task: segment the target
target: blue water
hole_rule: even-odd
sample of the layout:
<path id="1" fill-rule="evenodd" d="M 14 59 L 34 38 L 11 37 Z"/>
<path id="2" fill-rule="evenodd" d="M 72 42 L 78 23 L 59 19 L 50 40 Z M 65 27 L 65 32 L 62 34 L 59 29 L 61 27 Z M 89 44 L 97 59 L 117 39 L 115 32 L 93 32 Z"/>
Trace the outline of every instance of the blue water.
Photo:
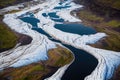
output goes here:
<path id="1" fill-rule="evenodd" d="M 45 17 L 47 17 L 49 16 L 45 13 L 43 13 L 41 14 Z"/>
<path id="2" fill-rule="evenodd" d="M 40 22 L 39 20 L 33 17 L 21 17 L 23 18 L 19 18 L 23 21 L 32 25 L 33 26 L 32 30 L 34 30 L 46 36 L 51 40 L 55 42 L 61 43 L 63 45 L 69 49 L 73 52 L 75 56 L 75 60 L 71 66 L 70 64 L 70 66 L 67 70 L 62 78 L 62 80 L 84 80 L 84 78 L 92 72 L 96 67 L 98 63 L 97 59 L 93 57 L 93 56 L 86 52 L 82 50 L 78 49 L 75 48 L 69 45 L 64 44 L 60 41 L 54 39 L 48 34 L 43 30 L 40 28 L 38 28 L 37 23 Z M 66 32 L 78 34 L 92 34 L 96 32 L 94 29 L 78 24 L 56 24 L 55 27 L 56 28 Z M 54 12 L 53 14 L 49 14 L 50 16 L 55 17 L 57 17 L 52 15 L 55 15 Z M 47 75 L 46 77 L 50 77 L 52 74 L 51 75 Z"/>
<path id="3" fill-rule="evenodd" d="M 20 17 L 19 15 L 19 18 L 28 16 L 33 17 L 34 17 L 33 13 L 29 12 L 28 12 L 24 14 L 23 13 Z"/>
<path id="4" fill-rule="evenodd" d="M 45 31 L 40 28 L 32 28 L 32 30 L 34 30 L 46 36 L 50 39 L 52 37 L 50 35 L 45 32 Z"/>
<path id="5" fill-rule="evenodd" d="M 56 22 L 64 22 L 64 19 L 56 19 L 52 18 L 50 19 Z"/>
<path id="6" fill-rule="evenodd" d="M 61 9 L 70 8 L 72 6 L 58 6 L 53 9 Z"/>
<path id="7" fill-rule="evenodd" d="M 55 14 L 57 13 L 55 12 L 50 12 L 52 13 L 48 13 L 48 17 L 49 16 L 52 18 L 59 18 L 59 16 Z"/>
<path id="8" fill-rule="evenodd" d="M 76 34 L 82 35 L 95 34 L 96 32 L 97 31 L 93 28 L 85 26 L 81 24 L 69 23 L 71 24 L 57 24 L 54 26 L 55 28 L 65 32 Z"/>
<path id="9" fill-rule="evenodd" d="M 56 12 L 52 12 L 47 14 L 46 13 L 42 13 L 42 14 L 44 17 L 48 17 L 49 16 L 51 20 L 55 21 L 56 22 L 64 22 L 64 19 L 60 18 L 57 14 L 56 16 Z"/>
<path id="10" fill-rule="evenodd" d="M 61 5 L 67 1 L 69 0 L 65 0 L 63 1 L 62 1 L 58 4 Z"/>
<path id="11" fill-rule="evenodd" d="M 68 1 L 68 0 L 64 0 L 64 1 L 62 1 L 59 3 L 59 6 L 54 7 L 54 9 L 66 9 L 66 8 L 70 8 L 71 6 L 69 5 L 69 3 L 65 3 L 66 1 Z M 65 4 L 64 3 L 65 3 Z M 63 4 L 64 4 L 64 5 Z"/>
<path id="12" fill-rule="evenodd" d="M 21 19 L 21 20 L 30 24 L 34 27 L 38 27 L 37 24 L 38 23 L 40 22 L 39 19 L 37 19 L 33 17 L 24 17 L 19 19 Z"/>

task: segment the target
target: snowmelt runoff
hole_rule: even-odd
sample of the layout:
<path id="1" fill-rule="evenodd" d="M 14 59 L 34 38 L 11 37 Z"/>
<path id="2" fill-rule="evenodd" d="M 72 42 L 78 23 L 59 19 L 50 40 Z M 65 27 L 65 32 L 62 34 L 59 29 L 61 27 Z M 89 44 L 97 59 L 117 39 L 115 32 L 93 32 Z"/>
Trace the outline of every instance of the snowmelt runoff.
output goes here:
<path id="1" fill-rule="evenodd" d="M 50 49 L 55 48 L 57 43 L 55 43 L 51 41 L 45 36 L 31 29 L 32 27 L 31 25 L 20 20 L 18 17 L 29 12 L 33 12 L 37 10 L 39 11 L 35 13 L 34 14 L 35 18 L 39 19 L 40 21 L 40 23 L 38 23 L 38 27 L 42 29 L 54 38 L 60 41 L 65 44 L 68 44 L 76 48 L 81 49 L 86 51 L 98 59 L 98 64 L 94 71 L 88 76 L 84 78 L 86 79 L 84 80 L 107 80 L 111 78 L 115 69 L 120 63 L 120 52 L 111 51 L 102 49 L 95 48 L 88 45 L 88 44 L 92 44 L 96 42 L 107 35 L 104 33 L 98 33 L 90 35 L 80 35 L 69 33 L 63 32 L 53 27 L 57 23 L 61 24 L 60 23 L 62 22 L 57 22 L 52 19 L 48 16 L 43 16 L 43 12 L 47 14 L 51 12 L 55 12 L 60 18 L 64 19 L 65 22 L 80 22 L 82 21 L 77 18 L 73 17 L 70 13 L 71 11 L 82 7 L 81 5 L 76 4 L 70 0 L 66 0 L 62 3 L 61 4 L 60 0 L 46 0 L 44 3 L 40 4 L 27 8 L 26 8 L 19 12 L 11 14 L 6 14 L 4 17 L 3 21 L 12 29 L 20 33 L 28 35 L 32 37 L 33 39 L 33 41 L 29 45 L 16 47 L 10 50 L 0 53 L 0 69 L 3 69 L 9 67 L 18 67 L 42 60 L 44 60 L 48 59 L 47 55 L 47 51 Z M 60 80 L 65 71 L 69 65 L 69 64 L 60 68 L 54 75 L 49 78 L 45 79 L 46 80 Z M 65 6 L 65 5 L 67 5 L 66 9 Z M 61 6 L 63 7 L 58 7 Z"/>

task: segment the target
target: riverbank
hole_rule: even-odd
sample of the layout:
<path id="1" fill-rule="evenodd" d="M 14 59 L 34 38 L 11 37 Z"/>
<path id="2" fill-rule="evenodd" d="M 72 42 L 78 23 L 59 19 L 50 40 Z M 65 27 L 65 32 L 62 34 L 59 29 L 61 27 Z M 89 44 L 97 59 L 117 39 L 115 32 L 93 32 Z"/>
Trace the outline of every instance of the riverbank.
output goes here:
<path id="1" fill-rule="evenodd" d="M 85 24 L 83 25 L 94 27 L 97 31 L 106 33 L 108 35 L 107 37 L 103 39 L 99 42 L 95 44 L 90 45 L 97 48 L 107 49 L 108 50 L 120 51 L 120 41 L 119 43 L 120 39 L 120 35 L 119 37 L 120 33 L 120 20 L 116 19 L 111 19 L 107 20 L 106 18 L 96 14 L 93 12 L 85 8 L 82 9 L 78 11 L 76 11 L 77 15 L 77 17 L 78 17 L 82 20 L 82 24 Z"/>
<path id="2" fill-rule="evenodd" d="M 6 26 L 2 21 L 3 17 L 1 15 L 0 18 L 0 52 L 1 52 L 8 49 L 13 48 L 17 43 L 17 36 L 13 33 L 15 32 L 13 32 L 7 27 Z"/>
<path id="3" fill-rule="evenodd" d="M 3 19 L 3 15 L 1 15 L 0 18 L 0 52 L 1 52 L 11 49 L 17 45 L 19 42 L 21 46 L 24 45 L 30 44 L 32 40 L 33 39 L 29 36 L 22 34 L 19 33 L 12 30 L 2 21 Z"/>
<path id="4" fill-rule="evenodd" d="M 1 72 L 0 73 L 0 80 L 10 79 L 15 80 L 19 79 L 20 80 L 43 80 L 45 77 L 46 79 L 46 75 L 48 77 L 55 73 L 59 68 L 71 63 L 74 58 L 73 54 L 69 50 L 58 45 L 57 48 L 52 49 L 48 51 L 48 55 L 49 59 L 44 61 L 43 59 L 43 61 L 39 61 L 35 63 L 33 63 L 29 65 L 21 67 L 15 68 L 10 68 L 6 69 Z"/>
<path id="5" fill-rule="evenodd" d="M 119 37 L 120 33 L 120 19 L 116 18 L 114 18 L 118 16 L 116 14 L 115 17 L 112 16 L 110 19 L 110 17 L 108 18 L 104 16 L 101 16 L 100 13 L 94 12 L 89 8 L 85 6 L 84 5 L 83 9 L 82 9 L 78 11 L 76 11 L 77 15 L 77 17 L 78 17 L 82 20 L 82 24 L 92 27 L 93 27 L 98 31 L 106 33 L 108 36 L 105 38 L 104 38 L 98 42 L 94 44 L 89 44 L 94 47 L 99 48 L 110 50 L 112 50 L 120 52 L 120 35 Z M 120 78 L 120 66 L 119 66 L 115 69 L 113 77 L 112 76 L 111 80 L 119 80 Z"/>

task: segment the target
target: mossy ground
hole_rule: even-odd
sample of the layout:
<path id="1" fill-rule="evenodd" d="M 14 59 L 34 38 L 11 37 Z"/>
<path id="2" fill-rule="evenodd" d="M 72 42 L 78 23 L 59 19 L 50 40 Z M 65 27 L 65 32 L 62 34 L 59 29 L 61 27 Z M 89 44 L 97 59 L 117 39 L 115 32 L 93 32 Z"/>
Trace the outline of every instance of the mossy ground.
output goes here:
<path id="1" fill-rule="evenodd" d="M 5 7 L 14 5 L 20 3 L 30 1 L 32 0 L 0 0 L 0 9 Z"/>
<path id="2" fill-rule="evenodd" d="M 83 22 L 83 24 L 93 27 L 97 30 L 97 31 L 106 33 L 108 36 L 104 39 L 105 40 L 101 42 L 104 42 L 99 45 L 97 44 L 92 45 L 92 46 L 100 48 L 108 49 L 109 50 L 120 51 L 120 35 L 119 37 L 120 33 L 120 20 L 116 19 L 111 19 L 105 20 L 107 19 L 101 16 L 97 15 L 89 10 L 85 10 L 87 9 L 83 10 L 82 10 L 77 13 L 77 14 L 79 17 Z"/>
<path id="3" fill-rule="evenodd" d="M 0 50 L 4 49 L 8 49 L 14 47 L 16 45 L 17 41 L 17 37 L 13 31 L 7 27 L 8 26 L 4 24 L 2 20 L 3 18 L 3 16 L 0 16 Z"/>
<path id="4" fill-rule="evenodd" d="M 43 80 L 44 76 L 45 76 L 52 72 L 55 72 L 58 68 L 70 63 L 73 59 L 73 54 L 68 50 L 60 46 L 57 47 L 57 48 L 49 50 L 48 53 L 48 55 L 49 59 L 45 61 L 42 61 L 35 63 L 25 66 L 17 68 L 9 68 L 0 72 L 0 80 L 4 80 L 8 79 L 13 80 Z"/>
<path id="5" fill-rule="evenodd" d="M 97 2 L 95 3 L 97 3 L 102 6 L 114 8 L 120 10 L 120 0 L 93 0 Z"/>
<path id="6" fill-rule="evenodd" d="M 12 4 L 17 0 L 5 0 L 7 1 L 3 0 L 0 0 L 0 6 L 2 7 L 6 7 L 4 6 Z"/>

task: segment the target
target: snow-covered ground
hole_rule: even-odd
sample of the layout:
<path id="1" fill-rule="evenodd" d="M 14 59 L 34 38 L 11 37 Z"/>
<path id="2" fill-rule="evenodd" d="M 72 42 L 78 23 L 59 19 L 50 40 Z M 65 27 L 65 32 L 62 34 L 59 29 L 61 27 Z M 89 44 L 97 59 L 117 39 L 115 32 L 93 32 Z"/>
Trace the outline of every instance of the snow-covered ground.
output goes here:
<path id="1" fill-rule="evenodd" d="M 13 67 L 17 67 L 25 65 L 41 60 L 45 60 L 49 57 L 47 57 L 47 52 L 48 50 L 56 47 L 56 44 L 48 39 L 47 37 L 35 31 L 31 30 L 31 26 L 30 28 L 31 25 L 26 24 L 28 23 L 23 23 L 21 20 L 17 19 L 15 19 L 17 18 L 13 16 L 15 15 L 10 15 L 8 16 L 6 15 L 7 18 L 4 19 L 5 23 L 11 28 L 18 32 L 31 36 L 33 39 L 31 43 L 31 44 L 24 46 L 22 46 L 16 47 L 10 50 L 0 53 L 0 69 L 2 69 L 2 68 L 10 66 L 10 67 L 12 66 Z"/>
<path id="2" fill-rule="evenodd" d="M 17 18 L 19 16 L 26 13 L 27 12 L 33 11 L 37 9 L 39 9 L 41 10 L 33 15 L 38 19 L 40 19 L 40 23 L 38 23 L 38 27 L 42 29 L 49 34 L 54 38 L 66 44 L 68 44 L 77 48 L 80 49 L 84 50 L 91 54 L 97 58 L 99 63 L 98 64 L 94 71 L 88 76 L 84 79 L 87 80 L 106 80 L 110 78 L 111 78 L 112 75 L 114 70 L 120 63 L 120 52 L 111 51 L 95 48 L 88 45 L 88 44 L 92 44 L 96 42 L 107 35 L 104 33 L 98 33 L 90 35 L 80 35 L 69 33 L 63 32 L 55 28 L 54 27 L 54 26 L 56 22 L 52 21 L 48 15 L 48 17 L 44 17 L 42 14 L 42 13 L 46 13 L 47 14 L 50 12 L 56 12 L 57 15 L 60 15 L 58 16 L 66 21 L 73 22 L 80 22 L 82 21 L 70 15 L 70 12 L 75 9 L 82 7 L 81 5 L 78 5 L 74 3 L 70 0 L 63 3 L 62 6 L 67 5 L 71 6 L 70 7 L 61 9 L 53 9 L 57 6 L 61 6 L 60 1 L 58 0 L 48 0 L 42 4 L 39 4 L 35 6 L 33 6 L 29 9 L 26 10 L 26 9 L 19 12 L 13 14 L 9 14 L 5 15 L 4 20 L 5 23 L 11 28 L 18 32 L 31 36 L 33 39 L 32 43 L 28 45 L 14 48 L 14 49 L 4 52 L 0 54 L 0 68 L 4 68 L 9 66 L 16 67 L 29 64 L 30 63 L 35 62 L 39 60 L 42 60 L 47 59 L 47 50 L 53 48 L 55 48 L 55 43 L 49 40 L 48 39 L 47 37 L 35 31 L 31 30 L 31 25 L 24 22 Z M 64 67 L 62 68 L 51 77 L 46 80 L 58 80 L 59 76 L 63 75 L 63 72 L 66 67 Z M 60 75 L 56 75 L 59 71 Z M 39 56 L 41 57 L 38 57 Z"/>

